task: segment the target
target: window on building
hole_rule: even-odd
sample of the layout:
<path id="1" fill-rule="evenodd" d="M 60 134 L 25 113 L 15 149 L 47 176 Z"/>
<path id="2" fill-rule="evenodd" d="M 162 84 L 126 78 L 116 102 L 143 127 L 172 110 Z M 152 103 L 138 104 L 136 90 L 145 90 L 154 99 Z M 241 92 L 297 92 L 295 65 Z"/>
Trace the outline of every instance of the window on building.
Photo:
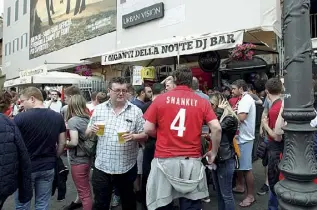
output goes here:
<path id="1" fill-rule="evenodd" d="M 7 10 L 7 26 L 10 26 L 11 20 L 11 7 L 8 7 Z"/>
<path id="2" fill-rule="evenodd" d="M 126 0 L 120 0 L 120 2 L 121 4 L 126 3 Z"/>
<path id="3" fill-rule="evenodd" d="M 13 40 L 12 53 L 16 53 L 14 52 L 19 51 L 19 38 L 17 38 Z"/>
<path id="4" fill-rule="evenodd" d="M 28 46 L 28 33 L 24 33 L 21 37 L 21 49 L 22 49 Z"/>
<path id="5" fill-rule="evenodd" d="M 27 12 L 27 8 L 28 4 L 27 6 L 27 0 L 24 0 L 23 5 L 23 14 L 24 16 Z"/>
<path id="6" fill-rule="evenodd" d="M 5 56 L 7 56 L 11 54 L 11 42 L 7 43 L 5 45 Z"/>
<path id="7" fill-rule="evenodd" d="M 15 5 L 15 21 L 17 21 L 19 17 L 19 0 L 16 0 Z"/>

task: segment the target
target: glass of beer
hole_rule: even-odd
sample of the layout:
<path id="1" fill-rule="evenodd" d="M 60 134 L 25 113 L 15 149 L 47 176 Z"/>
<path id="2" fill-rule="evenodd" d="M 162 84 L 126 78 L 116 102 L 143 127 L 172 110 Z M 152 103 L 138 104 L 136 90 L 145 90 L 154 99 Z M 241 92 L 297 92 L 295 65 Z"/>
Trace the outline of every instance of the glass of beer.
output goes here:
<path id="1" fill-rule="evenodd" d="M 123 135 L 128 133 L 126 129 L 121 128 L 117 130 L 118 140 L 119 144 L 124 144 L 125 142 L 124 138 L 122 137 Z"/>
<path id="2" fill-rule="evenodd" d="M 98 130 L 96 134 L 98 136 L 103 136 L 104 134 L 105 122 L 96 122 L 95 125 L 98 126 L 99 129 Z"/>

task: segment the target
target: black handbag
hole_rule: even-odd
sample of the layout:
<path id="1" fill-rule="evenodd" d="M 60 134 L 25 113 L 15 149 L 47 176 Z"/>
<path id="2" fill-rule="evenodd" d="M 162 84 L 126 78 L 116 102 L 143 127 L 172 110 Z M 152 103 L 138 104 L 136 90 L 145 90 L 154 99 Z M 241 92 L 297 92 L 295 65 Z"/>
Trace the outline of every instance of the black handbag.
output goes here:
<path id="1" fill-rule="evenodd" d="M 261 159 L 265 159 L 267 155 L 267 143 L 263 141 L 263 142 L 260 143 L 258 147 L 258 148 L 256 153 L 258 158 L 259 157 Z"/>

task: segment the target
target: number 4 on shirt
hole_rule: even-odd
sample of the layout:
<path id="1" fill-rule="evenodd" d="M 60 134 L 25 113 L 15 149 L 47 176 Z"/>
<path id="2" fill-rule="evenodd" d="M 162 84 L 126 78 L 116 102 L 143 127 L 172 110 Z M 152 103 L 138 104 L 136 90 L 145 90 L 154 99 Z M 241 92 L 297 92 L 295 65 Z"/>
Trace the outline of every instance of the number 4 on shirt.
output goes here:
<path id="1" fill-rule="evenodd" d="M 181 108 L 172 122 L 170 126 L 171 131 L 172 130 L 174 130 L 178 131 L 177 136 L 179 137 L 183 137 L 184 133 L 185 129 L 186 131 L 185 123 L 186 109 Z M 176 125 L 178 121 L 178 126 L 176 126 Z"/>

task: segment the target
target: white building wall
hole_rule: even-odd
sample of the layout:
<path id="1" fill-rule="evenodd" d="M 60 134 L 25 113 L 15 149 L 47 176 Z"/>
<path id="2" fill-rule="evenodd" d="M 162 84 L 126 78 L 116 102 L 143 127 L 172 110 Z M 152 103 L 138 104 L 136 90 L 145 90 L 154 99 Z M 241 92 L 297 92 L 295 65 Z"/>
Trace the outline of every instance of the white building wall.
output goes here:
<path id="1" fill-rule="evenodd" d="M 186 36 L 205 33 L 230 32 L 236 30 L 256 28 L 262 25 L 262 15 L 261 4 L 264 4 L 271 9 L 276 5 L 276 0 L 220 0 L 201 0 L 197 1 L 189 0 L 126 0 L 126 2 L 121 4 L 118 3 L 118 28 L 117 26 L 118 33 L 117 48 L 120 49 L 151 42 L 162 39 L 166 39 L 175 36 Z M 165 17 L 161 19 L 156 20 L 126 29 L 122 29 L 122 15 L 124 15 L 143 8 L 160 2 L 164 2 L 165 12 Z"/>

